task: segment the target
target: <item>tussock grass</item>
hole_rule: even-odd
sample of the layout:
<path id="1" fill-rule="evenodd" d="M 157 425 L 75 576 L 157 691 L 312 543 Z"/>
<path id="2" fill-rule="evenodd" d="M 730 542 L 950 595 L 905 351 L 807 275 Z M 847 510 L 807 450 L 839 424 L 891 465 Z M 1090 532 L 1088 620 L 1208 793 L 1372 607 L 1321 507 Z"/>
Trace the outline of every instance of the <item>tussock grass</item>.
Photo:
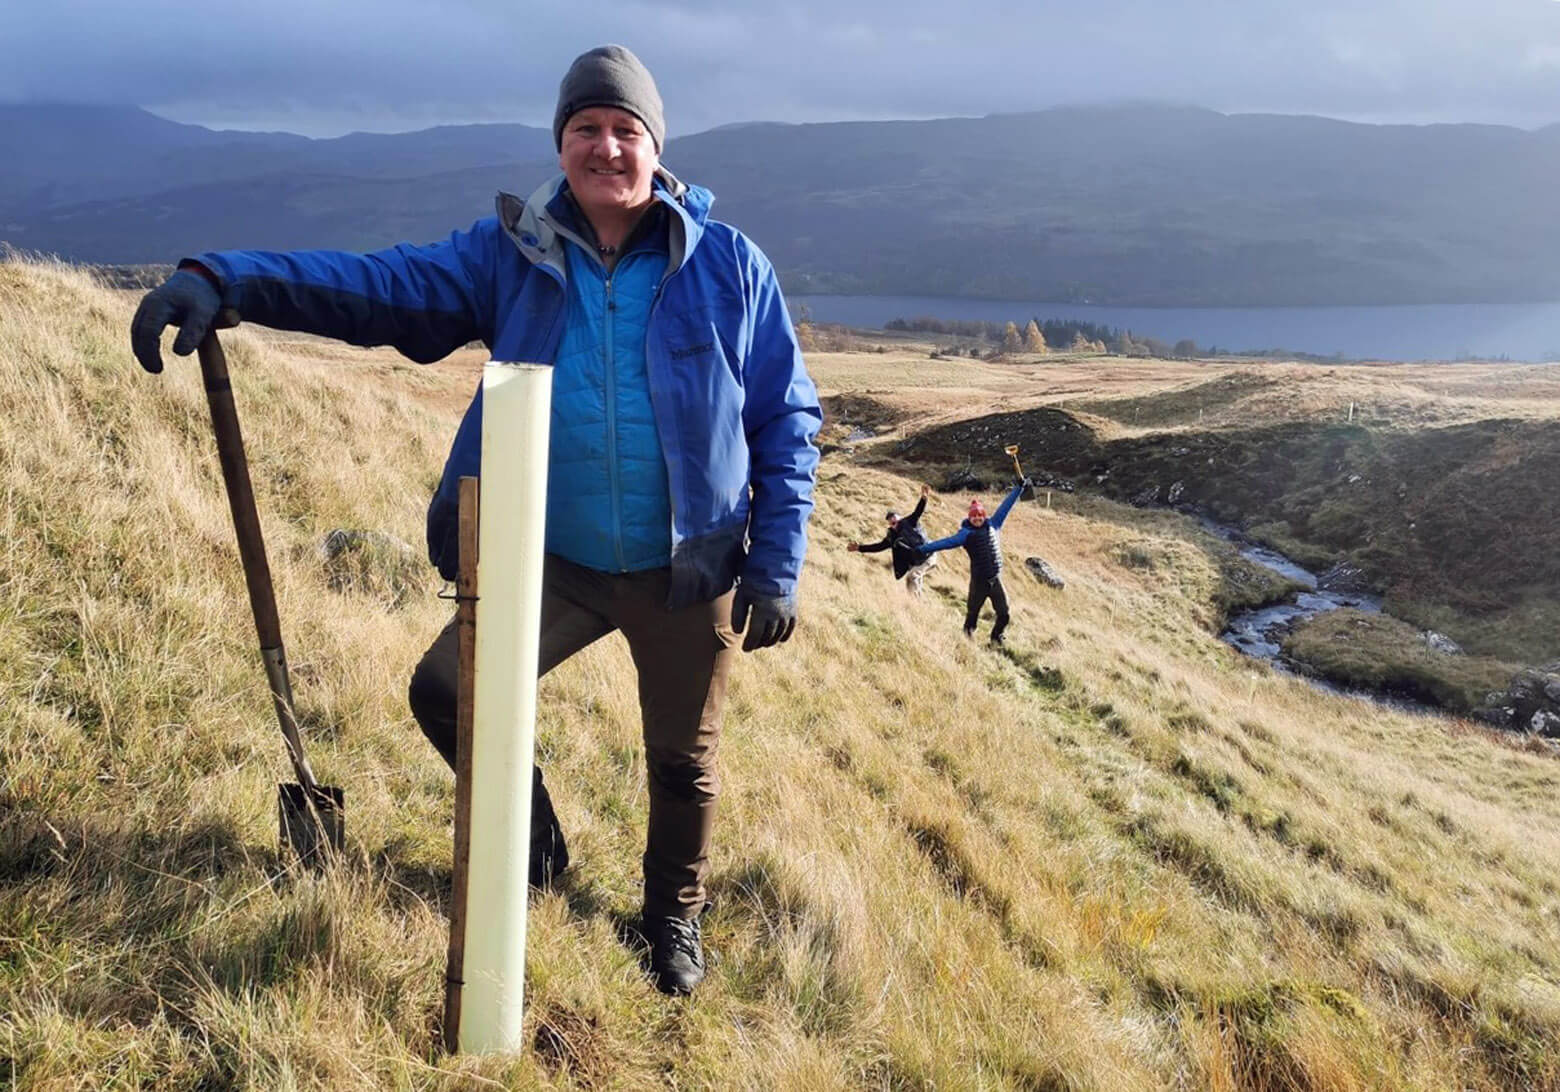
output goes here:
<path id="1" fill-rule="evenodd" d="M 528 1088 L 1503 1089 L 1560 1087 L 1560 824 L 1552 810 L 1558 767 L 1479 733 L 1323 694 L 1238 658 L 1205 631 L 1224 576 L 1174 525 L 1085 497 L 1017 508 L 1004 535 L 1010 558 L 1041 553 L 1068 577 L 1060 594 L 1013 570 L 1011 647 L 999 654 L 959 637 L 964 562 L 950 557 L 920 601 L 845 546 L 914 494 L 914 481 L 831 457 L 822 468 L 802 627 L 788 646 L 744 659 L 734 680 L 722 753 L 725 787 L 707 938 L 717 957 L 702 992 L 682 1003 L 655 995 L 619 932 L 635 909 L 645 805 L 632 667 L 619 640 L 600 641 L 544 683 L 538 746 L 578 863 L 562 886 L 533 900 L 526 1051 L 512 1058 L 442 1058 L 436 1048 L 447 905 L 451 779 L 404 709 L 404 679 L 447 613 L 429 578 L 406 593 L 396 551 L 358 555 L 343 582 L 317 552 L 329 530 L 363 529 L 418 543 L 423 505 L 471 378 L 468 366 L 421 370 L 390 357 L 241 329 L 227 339 L 309 744 L 322 779 L 348 788 L 348 860 L 322 878 L 287 871 L 275 851 L 273 784 L 286 770 L 266 700 L 195 368 L 179 360 L 158 380 L 137 371 L 124 344 L 130 303 L 63 266 L 0 264 L 0 1060 L 0 1088 Z M 939 534 L 955 526 L 963 498 L 934 497 L 927 522 Z"/>
<path id="2" fill-rule="evenodd" d="M 1344 609 L 1308 618 L 1283 640 L 1284 655 L 1333 681 L 1377 692 L 1387 692 L 1467 714 L 1482 705 L 1490 692 L 1502 692 L 1518 670 L 1518 665 L 1486 657 L 1441 654 L 1428 647 L 1415 628 L 1389 616 Z"/>

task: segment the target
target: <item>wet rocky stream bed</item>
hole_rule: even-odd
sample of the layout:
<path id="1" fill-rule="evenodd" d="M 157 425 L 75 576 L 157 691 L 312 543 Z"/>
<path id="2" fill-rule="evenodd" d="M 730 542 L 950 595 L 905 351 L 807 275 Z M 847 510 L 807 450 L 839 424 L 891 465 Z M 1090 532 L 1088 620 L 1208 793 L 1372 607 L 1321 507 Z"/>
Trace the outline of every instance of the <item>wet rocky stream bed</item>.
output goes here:
<path id="1" fill-rule="evenodd" d="M 1233 545 L 1244 558 L 1304 586 L 1281 602 L 1239 612 L 1230 618 L 1219 638 L 1240 652 L 1271 664 L 1275 669 L 1302 677 L 1318 688 L 1400 710 L 1435 716 L 1454 715 L 1449 709 L 1397 693 L 1338 685 L 1286 656 L 1283 651 L 1284 638 L 1299 622 L 1345 607 L 1364 614 L 1384 614 L 1381 597 L 1355 587 L 1359 572 L 1342 564 L 1319 576 L 1274 549 L 1252 542 L 1241 531 L 1202 516 L 1200 522 L 1206 531 Z M 1541 740 L 1553 750 L 1560 744 L 1560 662 L 1523 669 L 1511 679 L 1505 690 L 1488 693 L 1483 707 L 1472 711 L 1472 716 L 1493 726 Z M 1419 637 L 1432 652 L 1448 656 L 1464 656 L 1463 650 L 1450 638 L 1432 631 L 1421 631 Z"/>
<path id="2" fill-rule="evenodd" d="M 1325 585 L 1323 578 L 1275 550 L 1250 542 L 1237 530 L 1206 519 L 1200 522 L 1206 530 L 1235 546 L 1242 557 L 1303 585 L 1305 589 L 1293 595 L 1288 601 L 1239 612 L 1231 617 L 1220 636 L 1226 643 L 1255 658 L 1276 662 L 1280 659 L 1283 636 L 1299 621 L 1329 611 L 1346 607 L 1368 613 L 1381 613 L 1382 598 L 1364 592 L 1331 588 Z"/>
<path id="3" fill-rule="evenodd" d="M 1251 541 L 1239 530 L 1204 517 L 1199 521 L 1205 530 L 1234 546 L 1242 557 L 1304 586 L 1283 601 L 1239 612 L 1230 617 L 1219 638 L 1245 655 L 1267 662 L 1277 669 L 1303 677 L 1319 688 L 1403 710 L 1432 714 L 1445 713 L 1434 706 L 1397 695 L 1341 686 L 1303 670 L 1283 656 L 1282 647 L 1285 635 L 1301 621 L 1344 607 L 1368 614 L 1381 614 L 1384 605 L 1381 596 L 1347 587 L 1347 575 L 1340 580 L 1336 570 L 1320 576 L 1277 551 Z M 1459 651 L 1453 643 L 1437 634 L 1428 634 L 1426 638 L 1445 642 L 1447 652 Z"/>

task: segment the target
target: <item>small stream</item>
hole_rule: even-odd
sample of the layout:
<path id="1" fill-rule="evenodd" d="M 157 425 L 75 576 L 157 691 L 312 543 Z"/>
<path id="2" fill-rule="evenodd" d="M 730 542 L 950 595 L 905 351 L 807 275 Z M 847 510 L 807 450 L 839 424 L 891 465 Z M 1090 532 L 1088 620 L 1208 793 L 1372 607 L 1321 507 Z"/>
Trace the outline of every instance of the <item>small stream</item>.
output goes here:
<path id="1" fill-rule="evenodd" d="M 1275 604 L 1239 613 L 1230 619 L 1220 638 L 1244 653 L 1260 659 L 1276 661 L 1284 634 L 1295 621 L 1347 606 L 1368 613 L 1381 613 L 1382 598 L 1361 592 L 1320 589 L 1318 576 L 1277 551 L 1251 543 L 1236 529 L 1205 519 L 1201 523 L 1205 529 L 1236 546 L 1241 556 L 1304 585 L 1306 589 L 1295 594 L 1291 602 Z"/>
<path id="2" fill-rule="evenodd" d="M 1289 627 L 1298 620 L 1345 607 L 1369 613 L 1382 613 L 1382 597 L 1360 592 L 1319 588 L 1320 577 L 1275 550 L 1252 543 L 1238 530 L 1204 518 L 1199 521 L 1206 530 L 1235 546 L 1242 556 L 1306 586 L 1293 595 L 1291 601 L 1246 611 L 1233 616 L 1219 637 L 1240 652 L 1268 662 L 1279 671 L 1295 674 L 1322 690 L 1398 710 L 1432 716 L 1445 716 L 1444 710 L 1397 695 L 1342 686 L 1293 667 L 1280 658 L 1282 640 Z"/>

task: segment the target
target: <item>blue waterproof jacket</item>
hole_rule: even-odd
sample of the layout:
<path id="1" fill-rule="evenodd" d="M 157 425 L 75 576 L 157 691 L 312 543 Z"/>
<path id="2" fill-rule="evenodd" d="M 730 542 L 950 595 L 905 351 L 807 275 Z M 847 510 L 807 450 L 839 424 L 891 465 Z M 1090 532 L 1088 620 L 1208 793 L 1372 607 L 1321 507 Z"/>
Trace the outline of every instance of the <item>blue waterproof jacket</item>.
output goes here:
<path id="1" fill-rule="evenodd" d="M 671 509 L 669 607 L 714 599 L 740 580 L 757 595 L 794 598 L 805 547 L 818 452 L 812 441 L 823 419 L 817 396 L 802 359 L 773 268 L 760 250 L 736 229 L 709 218 L 710 192 L 682 184 L 663 169 L 657 177 L 655 196 L 669 208 L 669 258 L 650 309 L 644 348 L 650 400 L 665 462 Z M 415 361 L 432 362 L 474 339 L 485 343 L 494 359 L 553 363 L 563 340 L 566 306 L 568 218 L 559 178 L 538 189 L 528 201 L 499 193 L 496 214 L 434 245 L 402 245 L 375 253 L 227 251 L 196 256 L 223 284 L 223 303 L 251 322 L 332 337 L 359 345 L 391 345 Z M 428 555 L 447 579 L 455 576 L 457 478 L 480 473 L 480 389 L 459 428 L 428 514 Z"/>

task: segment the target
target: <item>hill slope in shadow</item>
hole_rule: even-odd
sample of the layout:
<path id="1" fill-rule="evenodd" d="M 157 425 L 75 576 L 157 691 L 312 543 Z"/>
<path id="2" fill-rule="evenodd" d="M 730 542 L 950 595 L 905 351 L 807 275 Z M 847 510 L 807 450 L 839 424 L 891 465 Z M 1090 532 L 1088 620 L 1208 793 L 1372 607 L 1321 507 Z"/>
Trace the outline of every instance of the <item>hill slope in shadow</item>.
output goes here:
<path id="1" fill-rule="evenodd" d="M 926 121 L 732 126 L 672 139 L 663 158 L 672 171 L 717 193 L 719 215 L 765 246 L 792 291 L 971 297 L 1162 306 L 1243 306 L 1543 301 L 1560 299 L 1560 224 L 1548 197 L 1560 184 L 1560 142 L 1552 132 L 1477 125 L 1378 126 L 1313 117 L 1222 114 L 1192 107 L 1138 106 L 1056 108 L 1035 113 Z M 0 238 L 17 247 L 93 262 L 166 262 L 215 246 L 369 248 L 437 239 L 490 213 L 495 189 L 526 193 L 557 170 L 549 132 L 521 126 L 453 126 L 413 133 L 310 140 L 288 134 L 228 133 L 175 125 L 141 111 L 82 107 L 0 107 L 0 159 L 14 165 L 0 181 Z"/>

